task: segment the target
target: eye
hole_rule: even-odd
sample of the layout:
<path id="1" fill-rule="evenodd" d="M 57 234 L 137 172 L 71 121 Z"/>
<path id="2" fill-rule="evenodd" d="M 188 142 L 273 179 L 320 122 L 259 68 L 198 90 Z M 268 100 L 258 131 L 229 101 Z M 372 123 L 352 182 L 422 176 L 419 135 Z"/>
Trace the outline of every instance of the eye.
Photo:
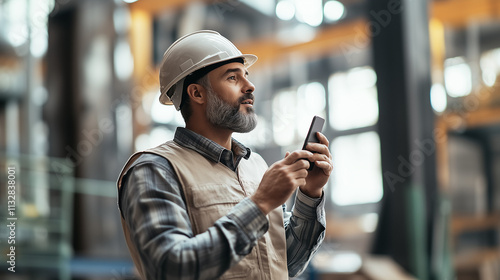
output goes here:
<path id="1" fill-rule="evenodd" d="M 234 76 L 230 76 L 229 75 L 228 80 L 236 80 L 236 76 L 232 75 Z"/>

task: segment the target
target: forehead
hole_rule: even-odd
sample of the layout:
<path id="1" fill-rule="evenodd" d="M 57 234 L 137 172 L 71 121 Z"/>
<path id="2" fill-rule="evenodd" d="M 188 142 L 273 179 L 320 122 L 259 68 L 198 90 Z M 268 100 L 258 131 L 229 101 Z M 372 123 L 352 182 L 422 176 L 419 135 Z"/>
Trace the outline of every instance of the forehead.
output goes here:
<path id="1" fill-rule="evenodd" d="M 213 77 L 215 77 L 223 75 L 229 72 L 241 72 L 241 74 L 243 74 L 247 73 L 247 68 L 241 63 L 237 62 L 233 62 L 221 66 L 215 69 L 208 74 L 212 76 Z"/>

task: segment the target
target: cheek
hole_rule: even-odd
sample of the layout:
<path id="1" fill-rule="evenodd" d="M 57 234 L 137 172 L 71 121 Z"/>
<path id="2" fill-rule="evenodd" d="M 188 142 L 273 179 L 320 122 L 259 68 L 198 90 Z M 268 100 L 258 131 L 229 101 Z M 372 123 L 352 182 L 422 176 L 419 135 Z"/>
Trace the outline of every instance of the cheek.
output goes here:
<path id="1" fill-rule="evenodd" d="M 240 105 L 239 103 L 241 102 L 239 101 L 240 97 L 241 96 L 236 93 L 238 92 L 231 89 L 226 89 L 224 90 L 219 92 L 218 96 L 224 101 L 227 103 L 234 105 Z"/>

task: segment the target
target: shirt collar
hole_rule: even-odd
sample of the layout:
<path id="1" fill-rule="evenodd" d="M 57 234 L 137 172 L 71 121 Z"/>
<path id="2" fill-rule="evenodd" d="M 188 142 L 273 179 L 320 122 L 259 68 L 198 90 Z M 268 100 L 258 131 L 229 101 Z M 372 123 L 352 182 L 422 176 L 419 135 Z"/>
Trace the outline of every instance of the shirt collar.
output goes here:
<path id="1" fill-rule="evenodd" d="M 235 171 L 239 163 L 242 158 L 246 159 L 250 158 L 251 150 L 233 138 L 232 139 L 232 151 L 226 149 L 213 141 L 186 128 L 178 127 L 175 132 L 174 141 L 181 146 L 194 150 L 213 162 L 221 163 Z M 233 158 L 233 152 L 237 156 Z"/>

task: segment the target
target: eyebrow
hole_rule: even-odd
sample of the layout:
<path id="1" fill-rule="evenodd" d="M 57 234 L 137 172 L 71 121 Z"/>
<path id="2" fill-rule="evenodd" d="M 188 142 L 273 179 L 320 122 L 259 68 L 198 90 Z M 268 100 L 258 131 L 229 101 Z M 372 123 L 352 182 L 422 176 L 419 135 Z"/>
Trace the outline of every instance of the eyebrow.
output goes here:
<path id="1" fill-rule="evenodd" d="M 239 68 L 229 68 L 231 69 L 227 69 L 222 76 L 224 76 L 228 74 L 229 73 L 245 72 L 243 73 L 248 76 L 249 74 L 250 73 L 246 70 L 244 71 L 243 69 Z"/>

